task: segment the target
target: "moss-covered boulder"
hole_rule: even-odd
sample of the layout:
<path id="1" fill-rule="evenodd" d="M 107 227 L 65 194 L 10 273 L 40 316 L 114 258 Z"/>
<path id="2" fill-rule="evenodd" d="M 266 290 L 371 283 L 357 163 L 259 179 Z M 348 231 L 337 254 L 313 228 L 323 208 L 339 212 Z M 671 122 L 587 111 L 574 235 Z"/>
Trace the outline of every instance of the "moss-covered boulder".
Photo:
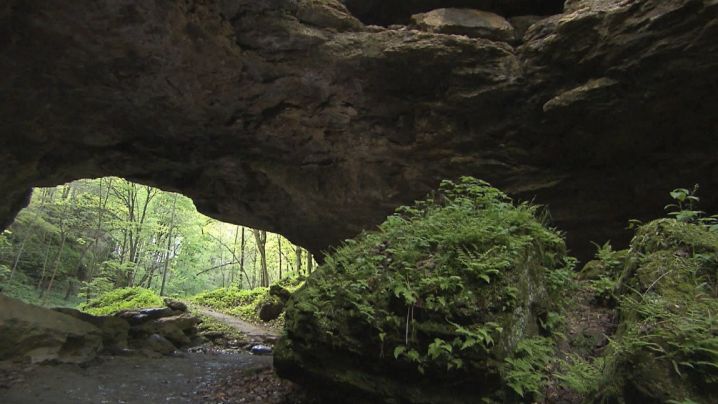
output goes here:
<path id="1" fill-rule="evenodd" d="M 718 270 L 718 234 L 698 223 L 687 223 L 672 219 L 660 219 L 641 226 L 632 241 L 618 286 L 620 325 L 606 355 L 605 366 L 596 397 L 599 402 L 714 402 L 718 394 Z"/>
<path id="2" fill-rule="evenodd" d="M 314 388 L 318 394 L 352 397 L 355 402 L 475 403 L 482 399 L 519 400 L 518 391 L 529 399 L 530 393 L 522 389 L 519 373 L 510 374 L 512 356 L 530 357 L 525 351 L 536 344 L 547 316 L 557 300 L 553 298 L 566 280 L 565 271 L 572 261 L 567 258 L 563 238 L 536 218 L 536 208 L 527 204 L 516 205 L 500 191 L 472 178 L 464 178 L 458 183 L 445 181 L 436 193 L 410 207 L 401 208 L 377 229 L 350 240 L 327 256 L 325 262 L 291 298 L 286 309 L 285 333 L 275 350 L 275 366 L 280 375 Z"/>
<path id="3" fill-rule="evenodd" d="M 237 316 L 251 322 L 272 322 L 281 317 L 287 302 L 291 295 L 303 285 L 305 280 L 303 276 L 283 278 L 269 287 L 260 287 L 252 289 L 241 289 L 234 287 L 217 289 L 196 295 L 192 299 L 195 303 Z"/>

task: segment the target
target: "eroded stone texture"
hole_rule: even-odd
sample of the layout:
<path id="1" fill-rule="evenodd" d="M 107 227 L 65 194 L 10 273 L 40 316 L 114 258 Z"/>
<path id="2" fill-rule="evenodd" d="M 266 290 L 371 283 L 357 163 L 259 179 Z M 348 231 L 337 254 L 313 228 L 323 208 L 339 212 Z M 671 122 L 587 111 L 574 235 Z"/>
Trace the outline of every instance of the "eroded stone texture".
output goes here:
<path id="1" fill-rule="evenodd" d="M 517 16 L 530 14 L 541 15 L 547 15 L 558 14 L 563 10 L 564 0 L 342 0 L 349 10 L 361 20 L 369 24 L 377 24 L 384 25 L 408 23 L 411 15 L 436 9 L 449 7 L 478 9 L 497 13 L 506 16 Z"/>
<path id="2" fill-rule="evenodd" d="M 520 46 L 483 39 L 365 26 L 337 0 L 137 1 L 81 0 L 65 2 L 9 0 L 0 7 L 0 117 L 0 224 L 6 224 L 22 205 L 30 186 L 53 185 L 78 178 L 118 175 L 192 196 L 201 211 L 224 220 L 279 232 L 316 252 L 379 222 L 395 207 L 421 197 L 443 178 L 473 174 L 519 197 L 549 204 L 555 224 L 567 232 L 574 253 L 591 250 L 588 240 L 621 242 L 626 219 L 659 216 L 670 188 L 701 183 L 704 210 L 718 209 L 717 119 L 718 101 L 718 2 L 711 0 L 573 0 L 564 14 L 543 19 L 529 27 Z M 523 8 L 512 15 L 542 14 Z"/>
<path id="3" fill-rule="evenodd" d="M 97 353 L 102 347 L 103 339 L 101 331 L 93 325 L 69 315 L 26 303 L 0 294 L 0 360 L 7 360 L 32 363 L 84 363 L 94 358 Z"/>
<path id="4" fill-rule="evenodd" d="M 417 14 L 412 17 L 412 24 L 424 31 L 436 33 L 463 35 L 474 38 L 482 38 L 507 42 L 513 42 L 516 38 L 516 34 L 512 25 L 504 18 L 496 14 L 479 10 L 469 9 L 445 8 L 430 11 L 430 12 Z"/>

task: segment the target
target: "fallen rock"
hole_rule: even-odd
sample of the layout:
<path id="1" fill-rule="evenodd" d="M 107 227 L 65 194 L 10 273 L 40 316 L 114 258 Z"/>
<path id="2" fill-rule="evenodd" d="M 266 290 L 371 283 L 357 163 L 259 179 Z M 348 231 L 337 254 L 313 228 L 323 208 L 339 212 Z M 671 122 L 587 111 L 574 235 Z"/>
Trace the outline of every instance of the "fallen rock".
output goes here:
<path id="1" fill-rule="evenodd" d="M 715 315 L 718 311 L 718 277 L 718 234 L 699 222 L 689 223 L 673 219 L 658 219 L 639 226 L 636 230 L 629 249 L 619 255 L 604 253 L 592 267 L 607 268 L 606 273 L 619 284 L 614 292 L 620 296 L 617 300 L 619 322 L 616 333 L 611 336 L 611 348 L 605 352 L 593 402 L 633 402 L 638 403 L 679 402 L 683 401 L 714 403 L 718 394 L 718 330 Z M 619 272 L 612 271 L 616 267 L 621 267 Z"/>
<path id="2" fill-rule="evenodd" d="M 52 310 L 24 303 L 0 294 L 0 353 L 0 360 L 8 360 L 29 361 L 33 363 L 55 362 L 62 363 L 82 363 L 93 359 L 102 347 L 103 336 L 101 330 L 87 322 L 69 315 Z"/>
<path id="3" fill-rule="evenodd" d="M 182 312 L 168 307 L 162 308 L 151 308 L 135 310 L 124 310 L 115 314 L 116 317 L 123 319 L 129 322 L 131 326 L 139 325 L 150 321 L 165 317 L 175 316 L 183 313 Z"/>
<path id="4" fill-rule="evenodd" d="M 166 298 L 164 301 L 165 305 L 172 310 L 177 311 L 186 312 L 187 310 L 187 305 L 183 302 Z"/>
<path id="5" fill-rule="evenodd" d="M 271 347 L 267 345 L 263 345 L 259 344 L 261 345 L 254 345 L 250 348 L 250 352 L 253 354 L 258 355 L 271 355 L 272 353 L 272 347 Z"/>
<path id="6" fill-rule="evenodd" d="M 191 345 L 192 341 L 192 337 L 196 334 L 196 325 L 202 322 L 197 318 L 186 313 L 170 317 L 164 317 L 145 323 L 140 326 L 131 328 L 131 335 L 138 336 L 152 334 L 157 334 L 166 338 L 178 347 L 185 347 Z"/>
<path id="7" fill-rule="evenodd" d="M 412 16 L 412 24 L 418 29 L 429 32 L 446 34 L 465 35 L 472 38 L 484 38 L 497 41 L 510 42 L 514 42 L 516 38 L 516 34 L 511 24 L 503 17 L 493 13 L 484 11 L 471 9 L 443 8 L 424 13 L 418 14 Z"/>
<path id="8" fill-rule="evenodd" d="M 170 354 L 176 350 L 176 348 L 168 339 L 161 335 L 157 334 L 151 334 L 140 344 L 135 345 L 142 349 L 145 349 L 165 355 Z"/>
<path id="9" fill-rule="evenodd" d="M 104 351 L 116 352 L 127 348 L 128 334 L 130 327 L 129 322 L 119 317 L 111 316 L 96 316 L 71 308 L 54 308 L 55 311 L 66 314 L 91 324 L 100 329 L 102 334 L 103 346 Z"/>
<path id="10" fill-rule="evenodd" d="M 258 311 L 258 316 L 262 321 L 267 322 L 277 319 L 281 314 L 284 310 L 285 304 L 281 301 L 274 299 L 272 299 L 261 304 Z"/>

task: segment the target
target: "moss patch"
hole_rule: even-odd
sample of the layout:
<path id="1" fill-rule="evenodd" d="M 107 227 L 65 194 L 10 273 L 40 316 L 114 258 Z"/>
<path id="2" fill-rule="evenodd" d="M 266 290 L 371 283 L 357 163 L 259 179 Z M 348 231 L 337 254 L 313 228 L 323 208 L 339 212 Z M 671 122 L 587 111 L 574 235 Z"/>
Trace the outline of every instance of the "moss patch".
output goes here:
<path id="1" fill-rule="evenodd" d="M 248 322 L 266 324 L 258 316 L 260 308 L 264 305 L 270 303 L 279 303 L 284 304 L 281 298 L 275 294 L 271 293 L 272 287 L 284 291 L 290 295 L 300 288 L 304 283 L 304 277 L 292 277 L 283 279 L 268 288 L 261 287 L 253 289 L 239 289 L 235 287 L 225 288 L 220 288 L 212 291 L 201 293 L 193 297 L 191 301 L 199 305 L 206 306 L 224 313 L 237 316 Z M 279 319 L 274 321 L 269 324 L 271 326 L 282 326 L 284 317 L 282 313 Z"/>
<path id="2" fill-rule="evenodd" d="M 164 303 L 162 298 L 152 290 L 138 287 L 132 288 L 122 288 L 113 290 L 100 295 L 86 303 L 79 306 L 81 310 L 94 315 L 105 315 L 112 314 L 121 310 L 157 307 L 164 307 Z"/>

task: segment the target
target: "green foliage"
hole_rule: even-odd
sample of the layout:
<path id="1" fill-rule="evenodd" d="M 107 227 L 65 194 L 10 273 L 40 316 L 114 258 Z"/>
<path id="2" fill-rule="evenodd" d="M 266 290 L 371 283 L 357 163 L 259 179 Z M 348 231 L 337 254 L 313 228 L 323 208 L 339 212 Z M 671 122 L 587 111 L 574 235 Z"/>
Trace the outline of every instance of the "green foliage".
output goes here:
<path id="1" fill-rule="evenodd" d="M 504 371 L 504 376 L 507 385 L 515 393 L 524 398 L 532 398 L 535 402 L 540 398 L 548 376 L 548 366 L 551 362 L 554 356 L 554 342 L 550 339 L 542 337 L 534 337 L 520 340 L 512 356 L 505 359 L 507 365 Z"/>
<path id="2" fill-rule="evenodd" d="M 536 305 L 553 312 L 562 300 L 552 298 L 570 291 L 573 280 L 572 272 L 575 261 L 567 258 L 565 245 L 560 234 L 544 225 L 537 217 L 540 209 L 527 203 L 515 204 L 505 194 L 481 181 L 466 177 L 457 182 L 444 181 L 437 192 L 411 206 L 400 208 L 374 231 L 363 233 L 355 239 L 348 240 L 325 258 L 325 262 L 297 293 L 287 308 L 286 329 L 294 350 L 328 349 L 365 355 L 382 362 L 382 367 L 413 367 L 421 374 L 432 375 L 437 380 L 450 377 L 447 373 L 480 379 L 489 372 L 498 373 L 520 339 L 539 333 L 538 322 L 530 308 Z M 487 395 L 502 386 L 486 386 Z"/>
<path id="3" fill-rule="evenodd" d="M 590 288 L 596 301 L 609 305 L 613 305 L 616 300 L 615 290 L 617 286 L 617 280 L 609 276 L 603 275 L 596 279 L 590 281 Z"/>
<path id="4" fill-rule="evenodd" d="M 690 223 L 697 221 L 705 212 L 694 210 L 694 206 L 699 202 L 699 198 L 696 196 L 699 186 L 696 184 L 691 190 L 683 188 L 678 188 L 670 192 L 670 196 L 674 199 L 675 203 L 666 205 L 665 209 L 669 211 L 668 216 L 674 216 L 678 221 Z"/>
<path id="5" fill-rule="evenodd" d="M 592 361 L 588 361 L 577 355 L 573 355 L 566 361 L 561 361 L 561 371 L 555 375 L 560 380 L 562 385 L 568 389 L 577 393 L 584 397 L 588 396 L 597 390 L 604 364 L 604 359 L 601 357 L 596 358 Z"/>
<path id="6" fill-rule="evenodd" d="M 122 288 L 113 290 L 105 293 L 91 300 L 87 303 L 80 305 L 80 309 L 90 314 L 97 315 L 105 315 L 112 314 L 121 310 L 157 307 L 164 307 L 163 299 L 153 291 L 148 289 L 136 287 L 130 288 Z"/>
<path id="7" fill-rule="evenodd" d="M 189 198 L 130 182 L 120 178 L 109 177 L 93 180 L 81 180 L 53 188 L 36 188 L 27 208 L 21 211 L 10 228 L 0 234 L 0 266 L 11 268 L 18 262 L 14 276 L 26 280 L 28 288 L 40 285 L 49 300 L 57 293 L 66 295 L 68 301 L 74 301 L 76 297 L 91 298 L 115 288 L 138 286 L 160 291 L 164 282 L 164 295 L 186 296 L 221 287 L 254 288 L 259 282 L 260 262 L 257 243 L 251 235 L 250 229 L 218 222 L 198 213 Z M 268 275 L 271 280 L 297 274 L 294 245 L 279 235 L 269 234 L 265 248 Z M 3 277 L 4 270 L 0 272 L 1 287 L 10 288 L 8 276 Z M 306 250 L 301 259 L 306 269 Z M 246 235 L 242 243 L 242 229 Z M 167 277 L 163 276 L 167 263 Z"/>
<path id="8" fill-rule="evenodd" d="M 244 290 L 234 287 L 228 288 L 221 288 L 206 292 L 201 293 L 191 298 L 195 303 L 221 311 L 228 311 L 236 308 L 240 306 L 253 306 L 264 297 L 268 295 L 269 288 L 259 288 Z"/>
<path id="9" fill-rule="evenodd" d="M 2 285 L 2 294 L 6 295 L 13 298 L 18 299 L 30 304 L 41 305 L 48 307 L 75 307 L 79 302 L 78 298 L 72 297 L 65 299 L 65 291 L 54 291 L 46 295 L 44 299 L 41 296 L 42 292 L 31 285 L 32 280 L 28 279 L 23 272 L 16 273 L 11 281 L 6 280 Z"/>
<path id="10" fill-rule="evenodd" d="M 718 215 L 706 216 L 705 211 L 696 210 L 696 206 L 701 199 L 696 195 L 699 188 L 697 183 L 692 189 L 678 188 L 670 192 L 670 196 L 675 201 L 664 208 L 669 211 L 668 215 L 673 217 L 679 222 L 700 224 L 706 226 L 710 231 L 718 232 Z"/>
<path id="11" fill-rule="evenodd" d="M 191 298 L 194 303 L 214 309 L 223 312 L 240 317 L 248 321 L 257 323 L 261 322 L 258 316 L 259 308 L 265 303 L 277 299 L 269 294 L 270 288 L 265 288 L 261 287 L 253 289 L 244 290 L 233 287 L 228 288 L 222 288 L 211 291 L 201 293 Z M 300 277 L 289 277 L 275 284 L 287 290 L 288 292 L 293 293 L 304 285 L 304 278 Z"/>
<path id="12" fill-rule="evenodd" d="M 617 336 L 612 339 L 605 360 L 606 365 L 598 382 L 597 398 L 610 401 L 622 396 L 626 389 L 640 392 L 642 400 L 674 401 L 713 396 L 718 393 L 718 319 L 715 315 L 718 311 L 718 289 L 716 279 L 718 268 L 718 234 L 713 233 L 709 227 L 699 221 L 676 219 L 659 219 L 641 226 L 636 231 L 619 285 L 614 290 L 622 319 Z M 689 200 L 688 196 L 680 194 L 678 199 Z M 613 286 L 607 282 L 604 289 Z M 600 278 L 594 285 L 604 281 Z"/>

